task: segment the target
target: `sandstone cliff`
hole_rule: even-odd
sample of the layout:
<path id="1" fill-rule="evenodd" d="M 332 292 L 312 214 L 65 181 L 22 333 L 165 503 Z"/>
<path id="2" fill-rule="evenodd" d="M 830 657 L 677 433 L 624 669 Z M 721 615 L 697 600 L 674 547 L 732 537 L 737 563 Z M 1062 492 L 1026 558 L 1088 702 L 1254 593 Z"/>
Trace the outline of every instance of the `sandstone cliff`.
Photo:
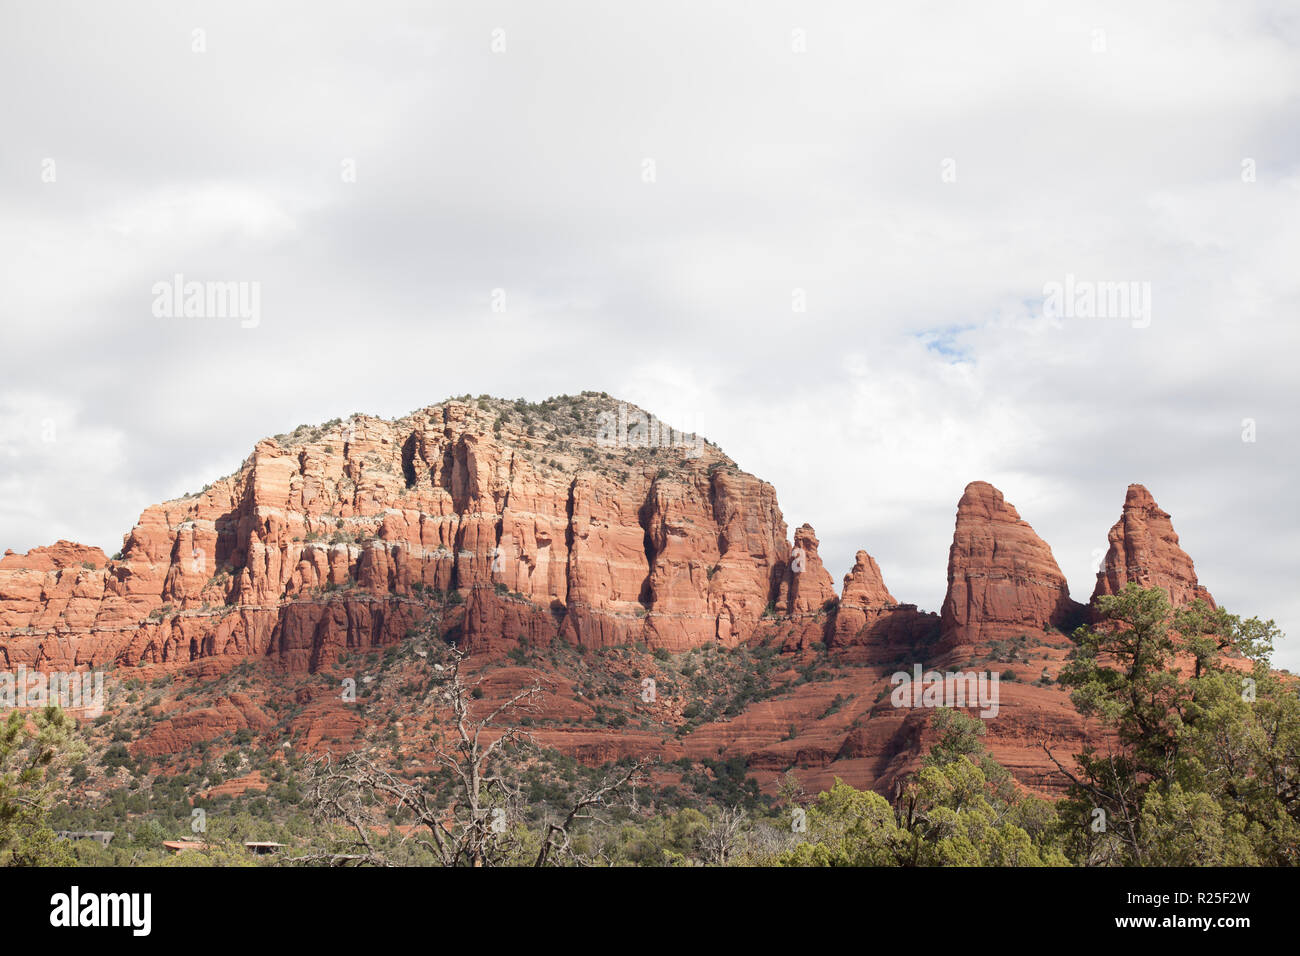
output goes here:
<path id="1" fill-rule="evenodd" d="M 714 641 L 731 647 L 750 636 L 768 609 L 805 617 L 834 596 L 810 527 L 795 536 L 809 570 L 792 573 L 786 527 L 772 486 L 742 471 L 712 445 L 674 432 L 633 407 L 590 393 L 540 406 L 484 399 L 448 401 L 393 422 L 361 415 L 261 441 L 237 472 L 190 496 L 146 509 L 115 558 L 67 543 L 5 558 L 0 567 L 0 652 L 8 665 L 64 666 L 174 662 L 214 655 L 274 656 L 294 668 L 312 668 L 339 649 L 394 643 L 415 625 L 433 598 L 465 604 L 451 638 L 479 648 L 523 638 L 544 642 L 557 634 L 588 647 L 635 643 L 676 651 Z"/>
<path id="2" fill-rule="evenodd" d="M 1005 672 L 1000 714 L 989 726 L 989 747 L 1030 787 L 1053 786 L 1042 740 L 1073 754 L 1090 736 L 1054 679 L 1072 646 L 1063 633 L 1082 618 L 1050 549 L 992 485 L 974 481 L 959 501 L 941 616 L 894 598 L 874 557 L 860 550 L 838 596 L 811 525 L 788 531 L 773 489 L 705 442 L 673 432 L 642 411 L 597 393 L 534 404 L 483 398 L 448 400 L 392 422 L 361 414 L 259 441 L 239 469 L 198 493 L 145 509 L 116 556 L 66 541 L 0 559 L 0 668 L 140 667 L 140 675 L 180 675 L 177 687 L 207 687 L 257 660 L 280 672 L 227 691 L 167 695 L 160 720 L 131 745 L 134 753 L 163 758 L 244 730 L 305 748 L 356 744 L 388 720 L 412 721 L 395 689 L 368 718 L 338 699 L 335 666 L 387 647 L 414 653 L 408 637 L 434 618 L 442 638 L 472 650 L 491 694 L 509 695 L 536 678 L 557 686 L 536 729 L 538 742 L 590 762 L 653 752 L 666 760 L 739 754 L 768 787 L 793 765 L 815 786 L 837 777 L 886 790 L 916 763 L 927 714 L 889 704 L 890 673 L 913 665 L 995 668 Z M 1130 580 L 1167 588 L 1176 603 L 1206 597 L 1165 513 L 1135 484 L 1114 529 L 1096 594 L 1111 593 Z M 632 696 L 633 720 L 613 732 L 602 720 L 628 702 L 595 686 L 583 654 L 594 650 L 605 665 L 629 669 L 617 685 L 638 688 L 641 674 L 658 673 L 665 693 L 651 706 Z M 687 655 L 662 655 L 703 648 L 732 648 L 737 659 L 764 662 L 766 686 L 741 673 L 722 689 Z M 554 646 L 579 656 L 556 672 Z"/>

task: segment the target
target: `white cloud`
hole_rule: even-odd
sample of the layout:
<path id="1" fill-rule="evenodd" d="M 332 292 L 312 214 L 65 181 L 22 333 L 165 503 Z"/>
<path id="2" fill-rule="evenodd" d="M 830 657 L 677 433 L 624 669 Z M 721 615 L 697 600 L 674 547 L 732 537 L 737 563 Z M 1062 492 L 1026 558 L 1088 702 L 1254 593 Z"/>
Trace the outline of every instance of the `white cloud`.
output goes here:
<path id="1" fill-rule="evenodd" d="M 1266 3 L 923 4 L 870 9 L 849 2 L 608 5 L 500 2 L 432 13 L 421 4 L 380 3 L 361 13 L 313 5 L 170 5 L 164 12 L 22 6 L 0 41 L 0 84 L 29 92 L 0 102 L 6 147 L 0 159 L 0 335 L 8 400 L 1 546 L 25 548 L 67 535 L 113 549 L 143 506 L 234 469 L 258 437 L 359 410 L 395 415 L 459 392 L 543 396 L 592 388 L 627 397 L 672 423 L 699 428 L 748 469 L 775 484 L 790 525 L 812 521 L 837 579 L 861 546 L 875 553 L 896 596 L 938 609 L 956 500 L 969 479 L 993 480 L 1053 547 L 1080 600 L 1091 592 L 1090 564 L 1133 481 L 1145 482 L 1173 519 L 1205 582 L 1225 604 L 1300 629 L 1291 484 L 1300 437 L 1295 418 L 1297 195 L 1300 20 L 1285 5 Z M 151 319 L 149 287 L 178 271 L 197 278 L 260 281 L 262 325 Z M 1152 324 L 1043 318 L 1042 286 L 1065 277 L 1151 282 Z M 39 452 L 13 439 L 43 407 L 76 424 L 78 439 Z M 1258 442 L 1240 442 L 1241 418 L 1258 420 Z M 208 53 L 190 52 L 193 27 L 207 29 Z M 41 183 L 41 160 L 57 159 L 58 182 Z M 490 312 L 492 289 L 507 290 L 507 313 Z M 1299 634 L 1278 660 L 1300 667 Z M 496 27 L 506 30 L 506 53 L 490 52 Z M 808 51 L 791 49 L 792 29 L 803 29 Z M 345 159 L 356 160 L 356 183 L 339 176 Z M 1242 160 L 1254 161 L 1257 181 L 1242 182 Z M 656 182 L 642 181 L 644 159 L 655 160 Z"/>

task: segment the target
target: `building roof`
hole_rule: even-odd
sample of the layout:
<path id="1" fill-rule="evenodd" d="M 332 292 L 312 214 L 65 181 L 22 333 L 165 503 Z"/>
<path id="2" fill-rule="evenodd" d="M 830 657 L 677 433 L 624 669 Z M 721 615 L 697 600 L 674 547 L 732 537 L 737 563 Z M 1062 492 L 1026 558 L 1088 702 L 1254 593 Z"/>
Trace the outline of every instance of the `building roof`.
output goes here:
<path id="1" fill-rule="evenodd" d="M 163 841 L 162 845 L 166 848 L 175 852 L 203 849 L 208 845 L 202 841 L 195 841 L 179 840 L 177 841 Z"/>

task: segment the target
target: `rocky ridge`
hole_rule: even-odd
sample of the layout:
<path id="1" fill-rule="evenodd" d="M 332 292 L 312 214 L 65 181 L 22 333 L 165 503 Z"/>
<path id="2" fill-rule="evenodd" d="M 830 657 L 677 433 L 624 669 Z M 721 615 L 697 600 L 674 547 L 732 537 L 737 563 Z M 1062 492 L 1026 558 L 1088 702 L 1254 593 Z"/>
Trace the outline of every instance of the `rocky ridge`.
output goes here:
<path id="1" fill-rule="evenodd" d="M 0 650 L 5 668 L 70 669 L 110 666 L 207 678 L 251 661 L 299 676 L 330 669 L 340 658 L 400 645 L 435 615 L 443 635 L 487 662 L 557 641 L 582 649 L 640 648 L 659 654 L 772 645 L 795 661 L 832 654 L 855 670 L 828 670 L 824 681 L 793 685 L 789 695 L 695 727 L 684 720 L 681 700 L 660 717 L 686 734 L 674 743 L 645 732 L 539 731 L 546 744 L 593 761 L 646 750 L 665 756 L 739 754 L 770 783 L 784 767 L 802 766 L 815 784 L 839 775 L 856 784 L 884 787 L 906 770 L 924 732 L 922 713 L 897 711 L 880 691 L 890 671 L 916 660 L 931 666 L 1017 665 L 1042 669 L 1040 681 L 1003 684 L 1002 716 L 989 724 L 991 750 L 1031 786 L 1047 772 L 1039 744 L 1044 736 L 1077 745 L 1088 733 L 1052 678 L 1071 645 L 1065 632 L 1084 619 L 1048 546 L 995 487 L 972 481 L 958 503 L 945 599 L 939 616 L 897 601 L 872 555 L 860 550 L 837 595 L 809 524 L 788 532 L 772 486 L 740 469 L 713 444 L 672 430 L 641 410 L 596 392 L 534 404 L 463 396 L 390 421 L 363 414 L 259 441 L 239 469 L 198 493 L 147 508 L 115 556 L 66 541 L 0 559 Z M 1128 581 L 1165 587 L 1176 605 L 1208 596 L 1164 513 L 1141 485 L 1133 485 L 1115 527 L 1095 595 L 1112 593 Z M 177 706 L 134 750 L 158 756 L 243 729 L 274 736 L 277 727 L 266 701 L 238 695 Z M 311 692 L 301 740 L 309 747 L 363 732 L 364 720 Z M 595 711 L 576 697 L 557 713 L 581 721 Z"/>

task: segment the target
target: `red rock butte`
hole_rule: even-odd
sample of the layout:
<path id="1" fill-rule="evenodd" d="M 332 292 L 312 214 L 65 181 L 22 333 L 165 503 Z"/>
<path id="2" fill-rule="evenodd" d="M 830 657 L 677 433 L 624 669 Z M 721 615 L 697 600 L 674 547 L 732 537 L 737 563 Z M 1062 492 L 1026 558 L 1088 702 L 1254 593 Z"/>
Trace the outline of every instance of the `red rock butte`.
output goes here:
<path id="1" fill-rule="evenodd" d="M 1149 491 L 1142 484 L 1130 484 L 1121 516 L 1108 533 L 1109 548 L 1098 574 L 1092 598 L 1116 594 L 1128 583 L 1136 583 L 1144 587 L 1158 587 L 1167 591 L 1172 605 L 1177 606 L 1199 599 L 1214 607 L 1215 603 L 1208 590 L 1199 584 L 1191 557 L 1181 548 L 1168 513 L 1159 508 Z"/>

